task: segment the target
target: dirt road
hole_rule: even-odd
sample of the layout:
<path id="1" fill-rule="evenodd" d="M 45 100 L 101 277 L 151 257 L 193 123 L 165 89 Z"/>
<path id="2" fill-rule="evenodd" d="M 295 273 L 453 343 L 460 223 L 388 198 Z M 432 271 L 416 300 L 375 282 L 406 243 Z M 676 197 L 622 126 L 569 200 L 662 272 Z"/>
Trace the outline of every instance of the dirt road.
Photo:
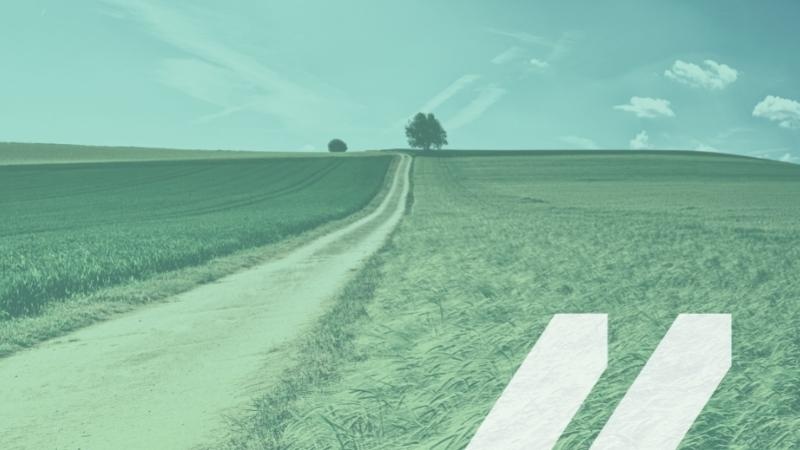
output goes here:
<path id="1" fill-rule="evenodd" d="M 324 305 L 368 256 L 378 250 L 403 215 L 409 188 L 410 157 L 404 155 L 398 164 L 392 186 L 376 211 L 338 230 L 314 240 L 278 260 L 230 276 L 177 296 L 173 301 L 139 310 L 111 321 L 100 323 L 0 361 L 0 448 L 51 449 L 175 449 L 190 448 L 211 441 L 225 429 L 226 416 L 240 413 L 270 370 L 270 360 L 275 371 L 281 363 L 265 356 L 296 336 L 324 310 Z"/>

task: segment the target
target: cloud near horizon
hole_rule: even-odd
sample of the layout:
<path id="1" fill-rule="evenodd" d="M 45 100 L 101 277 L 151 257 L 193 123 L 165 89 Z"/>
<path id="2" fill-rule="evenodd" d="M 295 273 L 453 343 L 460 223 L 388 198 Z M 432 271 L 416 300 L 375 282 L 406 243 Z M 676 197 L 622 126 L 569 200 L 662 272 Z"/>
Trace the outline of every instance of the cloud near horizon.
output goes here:
<path id="1" fill-rule="evenodd" d="M 778 159 L 779 161 L 791 163 L 800 164 L 800 157 L 796 157 L 794 156 L 790 153 L 785 153 L 783 156 Z"/>
<path id="2" fill-rule="evenodd" d="M 771 121 L 778 122 L 779 126 L 788 129 L 796 129 L 800 128 L 800 102 L 793 100 L 776 96 L 768 95 L 765 99 L 758 103 L 755 107 L 752 114 L 755 117 L 764 118 Z"/>
<path id="3" fill-rule="evenodd" d="M 703 143 L 698 143 L 695 147 L 695 151 L 704 152 L 721 153 L 722 151 L 715 147 L 714 146 Z"/>
<path id="4" fill-rule="evenodd" d="M 696 64 L 685 62 L 681 60 L 676 60 L 672 67 L 663 73 L 666 77 L 681 83 L 694 87 L 699 87 L 711 90 L 721 90 L 725 88 L 736 81 L 738 77 L 738 71 L 727 65 L 709 59 L 703 62 L 705 68 Z"/>
<path id="5" fill-rule="evenodd" d="M 614 106 L 614 109 L 620 110 L 633 113 L 638 117 L 642 118 L 675 117 L 675 112 L 671 109 L 669 100 L 644 97 L 639 97 L 633 96 L 628 104 L 618 105 Z"/>
<path id="6" fill-rule="evenodd" d="M 594 140 L 587 138 L 579 136 L 570 135 L 560 137 L 559 140 L 564 143 L 578 149 L 595 150 L 600 149 L 600 147 Z"/>
<path id="7" fill-rule="evenodd" d="M 649 140 L 649 136 L 647 132 L 643 130 L 634 137 L 629 143 L 630 148 L 633 150 L 642 150 L 651 148 Z"/>

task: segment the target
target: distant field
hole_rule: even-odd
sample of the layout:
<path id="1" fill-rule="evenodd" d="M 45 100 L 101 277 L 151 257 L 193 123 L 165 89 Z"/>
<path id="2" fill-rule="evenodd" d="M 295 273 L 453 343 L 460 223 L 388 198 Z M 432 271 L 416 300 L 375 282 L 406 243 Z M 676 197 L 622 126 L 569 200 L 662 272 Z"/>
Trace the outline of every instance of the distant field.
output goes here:
<path id="1" fill-rule="evenodd" d="M 387 249 L 347 291 L 298 353 L 297 365 L 280 387 L 257 403 L 259 410 L 231 445 L 238 448 L 265 442 L 267 448 L 463 448 L 554 313 L 591 312 L 609 313 L 609 368 L 559 442 L 560 448 L 587 448 L 678 313 L 731 313 L 733 317 L 733 367 L 683 443 L 683 448 L 800 448 L 800 307 L 800 166 L 720 155 L 593 152 L 471 157 L 418 157 L 414 165 L 414 208 Z"/>
<path id="2" fill-rule="evenodd" d="M 203 159 L 262 158 L 296 156 L 317 156 L 321 154 L 291 152 L 266 152 L 195 150 L 163 149 L 151 148 L 86 146 L 53 144 L 0 143 L 0 165 L 59 163 L 122 161 L 168 160 Z"/>
<path id="3" fill-rule="evenodd" d="M 15 165 L 0 167 L 0 320 L 37 314 L 43 306 L 67 297 L 193 265 L 246 248 L 268 244 L 350 214 L 365 206 L 381 188 L 391 156 L 357 158 L 288 158 L 64 164 L 60 165 Z"/>

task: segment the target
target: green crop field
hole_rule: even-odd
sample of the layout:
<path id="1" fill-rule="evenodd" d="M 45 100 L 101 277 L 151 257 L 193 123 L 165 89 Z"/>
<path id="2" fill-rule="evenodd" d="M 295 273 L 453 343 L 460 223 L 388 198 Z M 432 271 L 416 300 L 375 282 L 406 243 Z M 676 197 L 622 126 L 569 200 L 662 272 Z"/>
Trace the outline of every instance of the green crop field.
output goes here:
<path id="1" fill-rule="evenodd" d="M 158 273 L 204 263 L 213 258 L 248 248 L 268 244 L 350 214 L 366 205 L 381 188 L 391 156 L 375 157 L 321 158 L 283 158 L 37 165 L 12 165 L 0 167 L 0 320 L 35 315 L 46 305 L 71 296 L 130 281 L 139 280 Z"/>
<path id="2" fill-rule="evenodd" d="M 714 154 L 620 152 L 558 153 L 481 156 L 442 152 L 442 157 L 417 157 L 414 169 L 414 204 L 390 243 L 346 290 L 312 333 L 298 347 L 296 366 L 271 393 L 256 402 L 257 411 L 229 444 L 237 448 L 461 448 L 465 446 L 554 313 L 603 312 L 609 316 L 609 367 L 559 442 L 561 448 L 588 448 L 678 313 L 731 313 L 733 318 L 733 366 L 683 442 L 683 448 L 800 448 L 800 181 L 800 166 Z"/>
<path id="3" fill-rule="evenodd" d="M 167 160 L 206 159 L 261 158 L 282 157 L 302 157 L 315 156 L 320 154 L 289 152 L 280 153 L 276 152 L 187 150 L 173 149 L 126 147 L 111 147 L 53 144 L 5 143 L 0 142 L 0 165 L 90 162 Z"/>

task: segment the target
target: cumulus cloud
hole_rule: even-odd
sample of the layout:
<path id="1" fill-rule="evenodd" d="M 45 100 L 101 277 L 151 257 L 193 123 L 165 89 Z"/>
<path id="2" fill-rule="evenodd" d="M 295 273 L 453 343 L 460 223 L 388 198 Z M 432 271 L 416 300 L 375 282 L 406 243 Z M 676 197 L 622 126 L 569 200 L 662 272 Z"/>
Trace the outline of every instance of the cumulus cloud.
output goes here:
<path id="1" fill-rule="evenodd" d="M 569 135 L 571 136 L 563 136 L 559 138 L 561 141 L 570 146 L 579 149 L 588 149 L 593 150 L 601 148 L 596 142 L 591 139 L 583 137 Z"/>
<path id="2" fill-rule="evenodd" d="M 643 118 L 674 117 L 675 114 L 671 108 L 669 100 L 633 96 L 628 104 L 618 105 L 614 106 L 615 109 L 634 113 L 637 117 Z"/>
<path id="3" fill-rule="evenodd" d="M 737 80 L 738 76 L 738 71 L 727 65 L 710 60 L 705 60 L 702 67 L 699 65 L 679 60 L 676 60 L 672 67 L 666 70 L 664 75 L 669 78 L 684 84 L 695 87 L 700 87 L 712 90 L 721 90 Z"/>
<path id="4" fill-rule="evenodd" d="M 639 133 L 630 141 L 629 145 L 632 150 L 640 150 L 647 149 L 651 148 L 649 141 L 649 136 L 647 132 L 643 130 Z"/>
<path id="5" fill-rule="evenodd" d="M 756 105 L 752 113 L 754 117 L 764 118 L 771 121 L 778 122 L 780 127 L 793 129 L 800 128 L 800 102 L 776 96 L 768 96 Z"/>
<path id="6" fill-rule="evenodd" d="M 789 153 L 786 153 L 781 157 L 778 159 L 783 162 L 796 163 L 800 164 L 800 157 L 796 157 Z"/>

